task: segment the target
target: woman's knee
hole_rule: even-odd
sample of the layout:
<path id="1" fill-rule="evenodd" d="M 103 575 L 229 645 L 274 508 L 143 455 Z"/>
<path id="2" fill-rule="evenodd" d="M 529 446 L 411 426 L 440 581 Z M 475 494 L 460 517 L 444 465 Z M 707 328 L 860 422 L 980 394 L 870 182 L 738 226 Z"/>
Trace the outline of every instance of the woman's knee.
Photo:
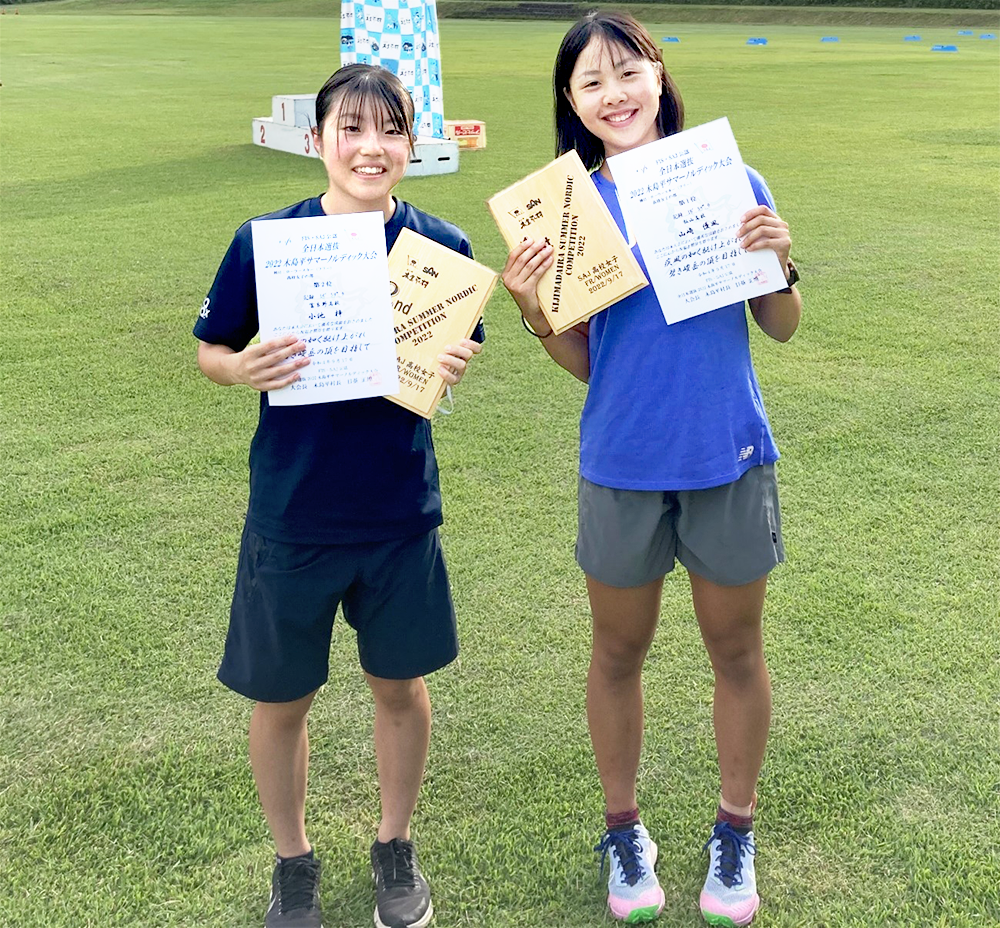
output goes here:
<path id="1" fill-rule="evenodd" d="M 761 674 L 768 674 L 762 644 L 759 640 L 743 641 L 730 641 L 713 643 L 706 642 L 710 658 L 715 674 L 730 683 L 739 685 L 759 678 Z"/>
<path id="2" fill-rule="evenodd" d="M 427 700 L 427 691 L 423 677 L 403 680 L 393 680 L 367 675 L 367 680 L 378 708 L 395 713 L 404 712 L 422 706 Z"/>
<path id="3" fill-rule="evenodd" d="M 315 695 L 315 691 L 295 701 L 278 703 L 266 702 L 256 702 L 252 713 L 257 721 L 273 727 L 293 728 L 302 724 L 308 714 Z"/>
<path id="4" fill-rule="evenodd" d="M 588 577 L 588 589 L 592 614 L 593 634 L 591 668 L 611 680 L 631 678 L 640 672 L 657 627 L 662 578 L 639 588 L 611 588 Z"/>
<path id="5" fill-rule="evenodd" d="M 649 646 L 647 641 L 634 641 L 611 638 L 599 638 L 595 636 L 591 658 L 591 668 L 611 683 L 628 680 L 640 675 Z"/>

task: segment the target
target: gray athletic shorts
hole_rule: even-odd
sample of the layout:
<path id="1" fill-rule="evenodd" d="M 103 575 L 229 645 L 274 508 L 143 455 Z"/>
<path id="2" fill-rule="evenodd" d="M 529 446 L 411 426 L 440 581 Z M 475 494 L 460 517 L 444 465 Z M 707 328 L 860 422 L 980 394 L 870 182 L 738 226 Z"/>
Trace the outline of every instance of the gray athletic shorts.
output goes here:
<path id="1" fill-rule="evenodd" d="M 739 586 L 763 577 L 784 559 L 778 492 L 774 464 L 752 467 L 733 483 L 706 489 L 674 491 L 644 491 L 613 489 L 579 478 L 576 560 L 587 575 L 606 585 L 623 588 L 645 585 L 673 570 L 675 558 L 689 571 L 722 586 Z"/>

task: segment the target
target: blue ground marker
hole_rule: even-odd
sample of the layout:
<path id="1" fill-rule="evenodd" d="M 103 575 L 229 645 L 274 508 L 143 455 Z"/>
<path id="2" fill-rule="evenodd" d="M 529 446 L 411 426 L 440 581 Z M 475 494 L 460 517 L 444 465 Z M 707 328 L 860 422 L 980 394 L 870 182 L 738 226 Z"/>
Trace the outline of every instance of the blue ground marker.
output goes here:
<path id="1" fill-rule="evenodd" d="M 662 38 L 662 42 L 667 43 L 679 43 L 680 41 L 679 37 L 671 36 L 666 36 Z"/>
<path id="2" fill-rule="evenodd" d="M 763 46 L 768 44 L 767 38 L 763 37 L 751 37 L 753 38 L 748 38 L 746 44 L 749 45 L 756 45 Z"/>
<path id="3" fill-rule="evenodd" d="M 958 47 L 955 45 L 934 45 L 930 50 L 937 52 L 958 52 Z"/>
<path id="4" fill-rule="evenodd" d="M 909 35 L 904 37 L 904 41 L 911 42 L 917 42 L 921 41 L 921 35 Z"/>
<path id="5" fill-rule="evenodd" d="M 835 36 L 826 36 L 821 38 L 821 42 L 826 43 L 838 42 L 840 41 L 839 37 Z"/>
<path id="6" fill-rule="evenodd" d="M 956 33 L 960 36 L 969 36 L 973 35 L 973 30 L 960 30 Z"/>
<path id="7" fill-rule="evenodd" d="M 997 35 L 992 33 L 983 33 L 978 37 L 982 40 L 997 40 Z"/>

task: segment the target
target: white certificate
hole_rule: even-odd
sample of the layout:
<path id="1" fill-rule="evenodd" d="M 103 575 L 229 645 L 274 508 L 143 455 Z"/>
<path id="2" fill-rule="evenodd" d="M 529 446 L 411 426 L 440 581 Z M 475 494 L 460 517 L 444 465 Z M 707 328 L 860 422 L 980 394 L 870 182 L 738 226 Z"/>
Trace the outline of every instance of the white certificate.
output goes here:
<path id="1" fill-rule="evenodd" d="M 259 323 L 261 341 L 292 334 L 307 343 L 305 353 L 312 362 L 300 370 L 301 380 L 267 394 L 271 406 L 301 405 L 391 394 L 399 391 L 383 213 L 373 212 L 253 221 L 252 230 Z"/>
<path id="2" fill-rule="evenodd" d="M 757 203 L 727 117 L 705 124 L 608 158 L 630 240 L 638 244 L 667 324 L 787 287 L 786 280 L 775 251 L 768 249 L 750 253 L 741 248 L 736 237 L 742 215 Z"/>

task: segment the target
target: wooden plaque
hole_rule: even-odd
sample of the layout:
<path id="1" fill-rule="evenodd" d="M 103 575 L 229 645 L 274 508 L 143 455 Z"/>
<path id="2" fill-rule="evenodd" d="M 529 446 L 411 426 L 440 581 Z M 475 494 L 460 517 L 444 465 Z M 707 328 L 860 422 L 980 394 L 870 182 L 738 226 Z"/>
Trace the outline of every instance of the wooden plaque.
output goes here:
<path id="1" fill-rule="evenodd" d="M 558 334 L 647 285 L 647 280 L 575 150 L 571 151 L 490 198 L 487 205 L 510 250 L 527 237 L 537 240 L 546 237 L 555 250 L 553 264 L 539 280 L 538 293 L 540 306 L 553 331 Z"/>
<path id="2" fill-rule="evenodd" d="M 453 345 L 472 334 L 499 276 L 493 270 L 405 227 L 400 233 L 388 257 L 389 272 L 400 391 L 386 398 L 426 418 L 431 418 L 447 384 L 438 372 L 438 356 L 446 345 Z"/>

